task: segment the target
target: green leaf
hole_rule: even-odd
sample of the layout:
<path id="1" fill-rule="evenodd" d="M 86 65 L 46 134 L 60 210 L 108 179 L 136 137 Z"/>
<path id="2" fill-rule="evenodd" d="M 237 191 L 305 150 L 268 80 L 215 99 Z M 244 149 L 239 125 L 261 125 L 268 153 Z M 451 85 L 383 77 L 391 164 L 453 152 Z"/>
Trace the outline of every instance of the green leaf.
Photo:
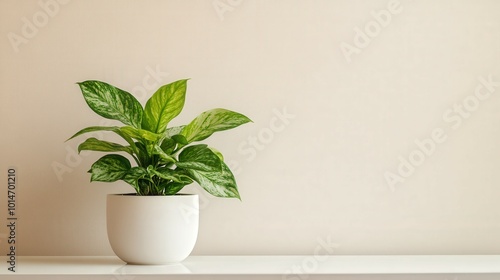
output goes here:
<path id="1" fill-rule="evenodd" d="M 154 148 L 154 154 L 156 154 L 160 156 L 160 158 L 167 162 L 175 163 L 176 162 L 175 158 L 174 158 L 170 155 L 164 152 L 164 150 L 160 147 L 162 146 L 155 145 Z"/>
<path id="2" fill-rule="evenodd" d="M 186 186 L 188 184 L 181 183 L 172 182 L 168 183 L 165 183 L 160 185 L 159 187 L 162 189 L 164 189 L 164 194 L 167 195 L 174 195 L 179 192 L 182 188 Z"/>
<path id="3" fill-rule="evenodd" d="M 182 130 L 183 128 L 184 130 L 185 125 L 180 125 L 182 126 L 178 126 L 167 128 L 167 131 L 166 129 L 165 133 L 168 138 L 170 138 L 175 135 L 179 134 Z"/>
<path id="4" fill-rule="evenodd" d="M 120 136 L 125 140 L 134 148 L 135 144 L 132 139 L 129 135 L 127 130 L 116 126 L 107 127 L 101 126 L 92 126 L 81 130 L 68 139 L 67 141 L 78 136 L 83 134 L 86 133 L 98 131 L 110 131 L 114 132 Z M 138 131 L 142 131 L 142 130 L 129 127 L 130 128 Z"/>
<path id="5" fill-rule="evenodd" d="M 150 165 L 147 169 L 148 172 L 153 174 L 163 179 L 168 180 L 179 183 L 188 184 L 193 182 L 191 178 L 183 173 L 178 171 L 167 168 L 163 168 L 155 169 L 151 166 Z"/>
<path id="6" fill-rule="evenodd" d="M 207 171 L 214 172 L 222 170 L 222 163 L 219 157 L 211 150 L 205 145 L 201 144 L 187 147 L 179 154 L 179 161 L 175 163 L 179 167 L 186 169 L 193 169 L 203 171 Z"/>
<path id="7" fill-rule="evenodd" d="M 137 149 L 136 153 L 141 166 L 147 166 L 149 165 L 151 160 L 150 155 L 147 150 L 146 146 L 144 145 L 140 142 L 136 142 L 135 144 Z"/>
<path id="8" fill-rule="evenodd" d="M 187 170 L 190 174 L 193 179 L 203 188 L 209 193 L 217 197 L 240 198 L 235 179 L 233 174 L 230 170 L 228 166 L 222 161 L 222 171 L 218 172 L 208 172 L 191 169 Z"/>
<path id="9" fill-rule="evenodd" d="M 116 126 L 107 127 L 103 126 L 91 126 L 93 127 L 88 127 L 81 130 L 65 141 L 67 141 L 80 135 L 91 132 L 100 131 L 110 131 L 114 132 L 120 136 L 128 143 L 129 143 L 130 147 L 125 147 L 119 144 L 103 141 L 92 138 L 87 139 L 86 144 L 82 143 L 79 148 L 79 152 L 82 150 L 107 151 L 124 151 L 132 155 L 139 164 L 139 161 L 134 153 L 140 156 L 140 152 L 132 138 L 126 133 Z"/>
<path id="10" fill-rule="evenodd" d="M 187 85 L 187 79 L 183 79 L 163 86 L 159 88 L 147 102 L 145 106 L 143 122 L 142 121 L 143 128 L 155 133 L 162 134 L 166 129 L 168 123 L 178 115 L 182 111 L 184 104 Z"/>
<path id="11" fill-rule="evenodd" d="M 126 152 L 132 155 L 132 149 L 128 146 L 124 146 L 119 144 L 101 140 L 92 137 L 87 139 L 82 143 L 78 146 L 78 151 L 79 153 L 83 150 L 99 151 L 106 152 L 121 152 L 119 151 Z"/>
<path id="12" fill-rule="evenodd" d="M 212 147 L 208 147 L 212 152 L 218 156 L 221 161 L 224 161 L 224 158 L 221 152 L 216 149 Z"/>
<path id="13" fill-rule="evenodd" d="M 78 84 L 89 107 L 97 114 L 105 118 L 117 120 L 123 123 L 140 129 L 143 116 L 143 110 L 141 105 L 134 96 L 129 93 L 104 82 L 98 81 L 85 81 Z"/>
<path id="14" fill-rule="evenodd" d="M 184 126 L 179 126 L 167 128 L 167 129 L 164 134 L 164 139 L 163 139 L 161 144 L 161 148 L 164 152 L 168 154 L 172 154 L 176 148 L 177 144 L 180 142 L 174 140 L 175 136 L 179 135 L 180 131 L 186 126 L 182 125 Z M 182 136 L 181 136 L 184 140 L 186 138 Z M 182 141 L 182 139 L 179 140 Z"/>
<path id="15" fill-rule="evenodd" d="M 113 182 L 124 178 L 124 177 L 132 167 L 128 159 L 120 155 L 110 154 L 102 157 L 94 163 L 89 171 L 92 175 L 91 176 L 91 181 L 109 182 Z"/>
<path id="16" fill-rule="evenodd" d="M 133 186 L 136 190 L 139 188 L 139 180 L 145 178 L 148 174 L 148 173 L 145 168 L 141 167 L 131 167 L 133 168 L 129 169 L 123 177 L 122 180 Z"/>
<path id="17" fill-rule="evenodd" d="M 178 134 L 173 136 L 172 135 L 172 139 L 176 142 L 180 144 L 185 145 L 189 144 L 187 140 L 183 135 Z"/>
<path id="18" fill-rule="evenodd" d="M 148 130 L 140 129 L 130 126 L 126 126 L 120 128 L 121 131 L 126 134 L 130 137 L 139 140 L 157 141 L 160 137 L 160 135 L 149 131 Z"/>
<path id="19" fill-rule="evenodd" d="M 114 131 L 120 128 L 116 126 L 110 126 L 112 127 L 106 126 L 92 126 L 83 129 L 79 131 L 69 138 L 66 141 L 70 140 L 76 137 L 86 133 L 98 131 Z"/>
<path id="20" fill-rule="evenodd" d="M 239 113 L 224 109 L 217 108 L 219 109 L 214 109 L 204 112 L 197 117 L 182 130 L 181 133 L 187 140 L 190 143 L 203 140 L 210 136 L 215 132 L 231 129 L 246 123 L 251 122 L 249 118 Z"/>
<path id="21" fill-rule="evenodd" d="M 164 139 L 160 146 L 162 151 L 167 154 L 172 154 L 172 153 L 176 146 L 176 142 L 172 139 L 171 138 L 167 138 L 165 139 Z"/>

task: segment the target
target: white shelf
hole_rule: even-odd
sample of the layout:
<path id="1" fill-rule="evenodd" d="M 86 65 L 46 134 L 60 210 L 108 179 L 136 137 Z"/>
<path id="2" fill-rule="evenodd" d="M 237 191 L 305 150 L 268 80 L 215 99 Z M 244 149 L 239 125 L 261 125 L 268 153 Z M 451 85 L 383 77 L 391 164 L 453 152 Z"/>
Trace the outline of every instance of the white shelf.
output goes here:
<path id="1" fill-rule="evenodd" d="M 297 280 L 314 279 L 409 279 L 470 280 L 500 279 L 500 256 L 494 255 L 441 255 L 439 256 L 190 256 L 183 263 L 160 266 L 149 266 L 127 265 L 115 257 L 39 257 L 17 256 L 16 273 L 8 271 L 7 257 L 1 257 L 0 279 L 102 279 L 129 280 L 152 279 L 289 279 Z"/>

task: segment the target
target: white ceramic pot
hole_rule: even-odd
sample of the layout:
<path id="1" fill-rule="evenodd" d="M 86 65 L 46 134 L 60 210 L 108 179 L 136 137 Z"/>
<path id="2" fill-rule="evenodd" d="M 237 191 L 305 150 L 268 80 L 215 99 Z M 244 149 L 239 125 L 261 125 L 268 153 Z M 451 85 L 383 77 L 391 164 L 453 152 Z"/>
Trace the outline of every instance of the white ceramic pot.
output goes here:
<path id="1" fill-rule="evenodd" d="M 109 242 L 113 250 L 118 257 L 129 264 L 148 264 L 155 265 L 182 262 L 193 250 L 197 238 L 199 221 L 199 199 L 197 194 L 179 194 L 171 196 L 138 196 L 134 194 L 109 194 L 107 198 L 107 229 Z"/>

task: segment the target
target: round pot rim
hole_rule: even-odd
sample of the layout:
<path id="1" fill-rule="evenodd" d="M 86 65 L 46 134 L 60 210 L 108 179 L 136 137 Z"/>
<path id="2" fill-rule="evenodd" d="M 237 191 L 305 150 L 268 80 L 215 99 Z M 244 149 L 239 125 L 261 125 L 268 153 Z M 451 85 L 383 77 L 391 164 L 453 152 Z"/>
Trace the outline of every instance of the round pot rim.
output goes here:
<path id="1" fill-rule="evenodd" d="M 198 196 L 198 194 L 182 193 L 177 193 L 173 195 L 137 195 L 137 193 L 118 193 L 114 194 L 106 194 L 109 196 L 118 196 L 137 197 L 167 197 L 184 196 Z"/>

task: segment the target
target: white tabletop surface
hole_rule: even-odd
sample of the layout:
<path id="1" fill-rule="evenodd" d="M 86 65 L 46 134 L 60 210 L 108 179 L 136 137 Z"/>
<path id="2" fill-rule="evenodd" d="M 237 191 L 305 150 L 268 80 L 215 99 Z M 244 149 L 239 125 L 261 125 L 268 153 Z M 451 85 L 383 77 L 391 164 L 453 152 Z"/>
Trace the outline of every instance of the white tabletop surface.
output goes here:
<path id="1" fill-rule="evenodd" d="M 218 276 L 230 275 L 255 276 L 250 279 L 257 279 L 257 276 L 275 276 L 271 279 L 319 279 L 313 276 L 329 276 L 342 275 L 351 277 L 341 279 L 404 279 L 390 277 L 391 275 L 416 276 L 434 276 L 430 278 L 403 278 L 407 279 L 431 279 L 452 280 L 475 279 L 500 279 L 500 255 L 446 255 L 420 256 L 191 256 L 181 263 L 161 266 L 128 265 L 115 257 L 96 256 L 78 257 L 64 257 L 18 256 L 16 260 L 16 273 L 9 271 L 6 257 L 1 257 L 0 272 L 0 279 L 10 279 L 4 276 L 9 276 L 13 279 L 43 279 L 41 278 L 28 278 L 28 276 L 107 276 L 101 279 L 128 279 L 124 275 L 134 275 L 131 279 L 158 279 L 149 276 L 192 276 L 206 276 Z M 380 278 L 360 278 L 362 276 L 375 276 Z M 338 279 L 329 277 L 323 279 Z"/>

